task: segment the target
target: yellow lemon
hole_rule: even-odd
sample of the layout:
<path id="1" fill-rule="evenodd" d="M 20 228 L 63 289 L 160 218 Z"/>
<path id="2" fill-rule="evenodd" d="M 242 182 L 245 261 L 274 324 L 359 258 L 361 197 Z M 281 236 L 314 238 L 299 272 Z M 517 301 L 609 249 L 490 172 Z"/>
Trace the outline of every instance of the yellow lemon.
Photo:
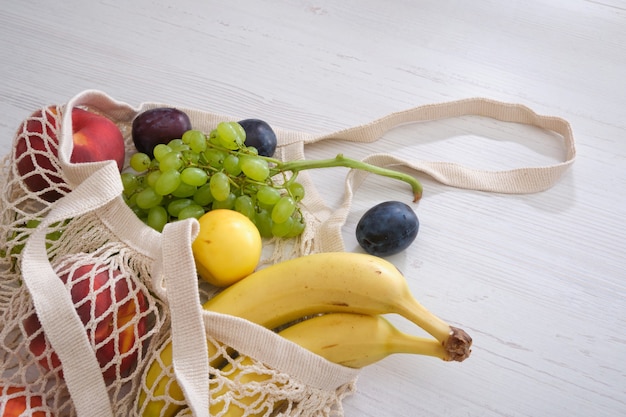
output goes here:
<path id="1" fill-rule="evenodd" d="M 225 209 L 217 209 L 208 212 L 199 218 L 200 228 L 199 233 L 192 245 L 192 249 L 198 273 L 200 277 L 211 284 L 222 287 L 228 286 L 251 274 L 256 268 L 260 260 L 262 249 L 262 238 L 256 226 L 247 216 L 233 210 Z"/>

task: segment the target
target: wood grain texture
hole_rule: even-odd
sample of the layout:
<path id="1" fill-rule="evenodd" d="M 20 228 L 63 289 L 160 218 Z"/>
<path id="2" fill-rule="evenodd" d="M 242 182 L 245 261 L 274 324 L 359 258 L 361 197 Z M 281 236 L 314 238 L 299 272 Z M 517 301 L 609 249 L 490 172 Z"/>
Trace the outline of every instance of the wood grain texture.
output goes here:
<path id="1" fill-rule="evenodd" d="M 417 416 L 626 416 L 626 82 L 626 2 L 618 0 L 432 1 L 391 0 L 207 1 L 194 0 L 80 1 L 41 1 L 3 2 L 0 6 L 0 151 L 7 153 L 19 122 L 36 108 L 49 103 L 62 103 L 84 89 L 99 89 L 134 106 L 146 101 L 158 101 L 239 116 L 257 117 L 284 128 L 322 134 L 371 121 L 389 113 L 424 104 L 479 96 L 527 105 L 539 113 L 563 117 L 571 123 L 578 146 L 578 160 L 557 185 L 546 192 L 529 195 L 502 195 L 450 188 L 421 175 L 425 188 L 424 199 L 415 207 L 422 224 L 418 238 L 410 250 L 389 258 L 406 274 L 415 295 L 439 316 L 467 330 L 476 341 L 472 357 L 461 364 L 448 364 L 421 357 L 393 356 L 363 371 L 356 394 L 344 401 L 346 417 Z M 478 168 L 504 169 L 553 163 L 563 158 L 560 142 L 543 131 L 470 117 L 398 127 L 370 145 L 324 141 L 307 148 L 309 158 L 328 157 L 340 152 L 358 159 L 381 150 L 417 160 L 454 161 Z M 353 229 L 365 210 L 383 200 L 411 201 L 407 189 L 372 175 L 357 192 L 344 231 L 347 250 L 359 251 Z M 342 197 L 345 169 L 318 170 L 312 177 L 329 205 L 337 207 Z M 411 331 L 407 323 L 392 316 L 397 325 Z"/>

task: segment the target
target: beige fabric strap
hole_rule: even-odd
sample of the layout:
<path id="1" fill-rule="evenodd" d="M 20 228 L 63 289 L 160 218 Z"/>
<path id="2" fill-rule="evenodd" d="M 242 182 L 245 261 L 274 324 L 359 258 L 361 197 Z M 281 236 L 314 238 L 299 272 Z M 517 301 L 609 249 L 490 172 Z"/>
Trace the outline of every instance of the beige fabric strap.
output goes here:
<path id="1" fill-rule="evenodd" d="M 576 155 L 575 142 L 569 123 L 561 118 L 550 116 L 539 115 L 529 108 L 519 104 L 510 104 L 482 98 L 473 98 L 457 101 L 426 105 L 391 114 L 366 124 L 342 130 L 331 134 L 305 138 L 304 143 L 312 143 L 328 140 L 342 140 L 367 143 L 376 141 L 391 129 L 404 124 L 472 115 L 486 117 L 500 121 L 530 125 L 556 133 L 562 137 L 565 150 L 564 161 L 553 165 L 515 168 L 502 171 L 490 171 L 470 168 L 456 163 L 411 160 L 386 153 L 369 155 L 363 161 L 380 166 L 404 166 L 429 175 L 441 183 L 459 188 L 502 193 L 531 193 L 543 191 L 554 185 L 574 161 Z M 340 207 L 329 214 L 317 231 L 318 251 L 343 251 L 344 247 L 341 229 L 349 213 L 353 194 L 368 174 L 364 172 L 352 170 L 346 178 L 344 198 Z M 288 140 L 296 142 L 303 139 L 302 135 L 296 133 L 289 136 Z"/>
<path id="2" fill-rule="evenodd" d="M 261 326 L 241 318 L 205 310 L 203 314 L 207 336 L 211 336 L 241 353 L 256 359 L 272 368 L 277 369 L 289 375 L 300 382 L 319 389 L 333 391 L 342 385 L 352 382 L 358 375 L 360 370 L 345 367 L 326 360 L 320 356 L 315 355 L 300 346 Z"/>
<path id="3" fill-rule="evenodd" d="M 569 123 L 562 118 L 539 115 L 525 105 L 505 103 L 483 98 L 473 98 L 457 101 L 425 105 L 394 113 L 366 124 L 309 139 L 306 144 L 331 139 L 358 142 L 372 142 L 377 140 L 390 130 L 403 124 L 426 121 L 431 121 L 470 115 L 486 117 L 501 121 L 529 125 L 554 132 L 563 137 L 565 150 L 565 160 L 561 163 L 547 166 L 518 168 L 504 171 L 487 171 L 469 168 L 458 164 L 446 162 L 429 162 L 413 161 L 384 154 L 371 155 L 367 160 L 377 165 L 404 165 L 425 173 L 445 184 L 461 188 L 507 193 L 529 193 L 542 191 L 552 186 L 573 162 L 576 154 L 574 139 Z"/>
<path id="4" fill-rule="evenodd" d="M 184 392 L 186 400 L 194 415 L 198 417 L 208 417 L 209 403 L 209 378 L 208 351 L 196 272 L 191 246 L 199 230 L 199 224 L 194 218 L 182 221 L 169 223 L 164 227 L 162 241 L 163 249 L 161 259 L 157 259 L 157 263 L 161 265 L 164 277 L 168 303 L 171 316 L 171 328 L 173 355 L 173 364 L 178 384 Z"/>
<path id="5" fill-rule="evenodd" d="M 70 295 L 62 281 L 58 278 L 49 261 L 45 244 L 47 229 L 50 224 L 92 211 L 105 206 L 122 192 L 121 182 L 101 182 L 102 177 L 113 178 L 120 175 L 114 162 L 105 164 L 95 175 L 88 178 L 79 186 L 66 196 L 57 201 L 47 216 L 40 224 L 27 241 L 22 254 L 22 274 L 24 282 L 30 292 L 37 314 L 45 333 L 63 365 L 64 378 L 78 414 L 102 417 L 111 417 L 113 413 L 100 367 L 75 308 Z"/>

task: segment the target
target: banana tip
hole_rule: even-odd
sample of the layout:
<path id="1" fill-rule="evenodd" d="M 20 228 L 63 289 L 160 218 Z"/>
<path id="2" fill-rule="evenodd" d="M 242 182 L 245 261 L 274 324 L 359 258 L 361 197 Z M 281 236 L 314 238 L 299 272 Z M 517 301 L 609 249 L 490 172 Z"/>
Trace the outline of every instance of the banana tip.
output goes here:
<path id="1" fill-rule="evenodd" d="M 444 344 L 444 348 L 448 354 L 451 361 L 456 361 L 461 362 L 469 357 L 471 353 L 472 338 L 463 330 L 455 327 L 451 327 L 451 332 L 449 337 Z"/>

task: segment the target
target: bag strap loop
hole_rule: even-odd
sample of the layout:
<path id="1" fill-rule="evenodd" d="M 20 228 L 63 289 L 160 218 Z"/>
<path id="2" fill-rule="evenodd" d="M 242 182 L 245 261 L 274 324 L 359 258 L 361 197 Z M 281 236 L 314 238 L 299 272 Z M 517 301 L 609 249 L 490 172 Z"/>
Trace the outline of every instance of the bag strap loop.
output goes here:
<path id="1" fill-rule="evenodd" d="M 171 317 L 171 329 L 173 365 L 177 381 L 184 393 L 187 403 L 196 417 L 209 417 L 209 376 L 208 353 L 204 323 L 202 316 L 203 309 L 200 304 L 199 289 L 196 270 L 191 246 L 199 230 L 199 223 L 194 218 L 166 224 L 163 230 L 161 259 L 156 260 L 161 265 Z"/>
<path id="2" fill-rule="evenodd" d="M 332 139 L 367 143 L 376 141 L 390 130 L 403 124 L 427 121 L 432 121 L 469 115 L 486 117 L 501 121 L 529 125 L 554 132 L 563 137 L 566 152 L 564 161 L 556 164 L 538 167 L 529 167 L 500 171 L 487 171 L 468 168 L 458 164 L 445 162 L 414 162 L 385 154 L 371 155 L 368 161 L 378 165 L 404 165 L 427 174 L 444 184 L 456 187 L 496 192 L 513 193 L 528 193 L 542 191 L 553 185 L 574 161 L 576 154 L 575 144 L 570 125 L 566 120 L 557 117 L 540 115 L 524 105 L 505 103 L 483 98 L 473 98 L 464 100 L 419 106 L 403 111 L 393 113 L 368 123 L 329 134 L 312 138 L 304 143 L 312 143 Z"/>
<path id="3" fill-rule="evenodd" d="M 268 329 L 242 318 L 205 310 L 203 316 L 208 335 L 233 348 L 240 353 L 251 357 L 273 368 L 286 373 L 300 382 L 321 390 L 334 391 L 339 387 L 353 381 L 358 377 L 360 370 L 343 366 L 329 361 L 288 340 Z M 268 346 L 273 346 L 269 350 Z"/>
<path id="4" fill-rule="evenodd" d="M 64 378 L 76 409 L 77 415 L 89 415 L 99 417 L 111 417 L 113 413 L 101 369 L 70 295 L 64 284 L 55 272 L 48 258 L 45 241 L 48 227 L 53 223 L 93 211 L 105 206 L 116 198 L 122 191 L 121 181 L 102 181 L 103 178 L 120 176 L 115 163 L 108 163 L 65 196 L 55 202 L 50 211 L 27 240 L 23 250 L 21 267 L 23 280 L 31 295 L 37 315 L 47 337 L 63 365 Z"/>
<path id="5" fill-rule="evenodd" d="M 459 188 L 502 193 L 531 193 L 543 191 L 554 185 L 574 161 L 576 155 L 575 142 L 569 123 L 562 118 L 540 115 L 524 105 L 505 103 L 483 98 L 473 98 L 464 100 L 425 105 L 394 113 L 365 124 L 325 135 L 310 138 L 304 142 L 308 144 L 328 140 L 341 140 L 366 143 L 374 142 L 388 131 L 403 124 L 471 115 L 491 118 L 500 121 L 530 125 L 559 134 L 563 138 L 565 150 L 565 161 L 551 165 L 519 168 L 499 171 L 489 171 L 470 168 L 456 163 L 432 161 L 414 161 L 388 154 L 372 154 L 362 160 L 366 162 L 384 167 L 401 165 L 429 175 L 441 183 Z M 340 207 L 332 212 L 319 228 L 317 241 L 321 251 L 343 251 L 344 247 L 341 229 L 349 213 L 353 194 L 368 174 L 364 172 L 351 170 L 346 177 L 344 197 Z"/>

